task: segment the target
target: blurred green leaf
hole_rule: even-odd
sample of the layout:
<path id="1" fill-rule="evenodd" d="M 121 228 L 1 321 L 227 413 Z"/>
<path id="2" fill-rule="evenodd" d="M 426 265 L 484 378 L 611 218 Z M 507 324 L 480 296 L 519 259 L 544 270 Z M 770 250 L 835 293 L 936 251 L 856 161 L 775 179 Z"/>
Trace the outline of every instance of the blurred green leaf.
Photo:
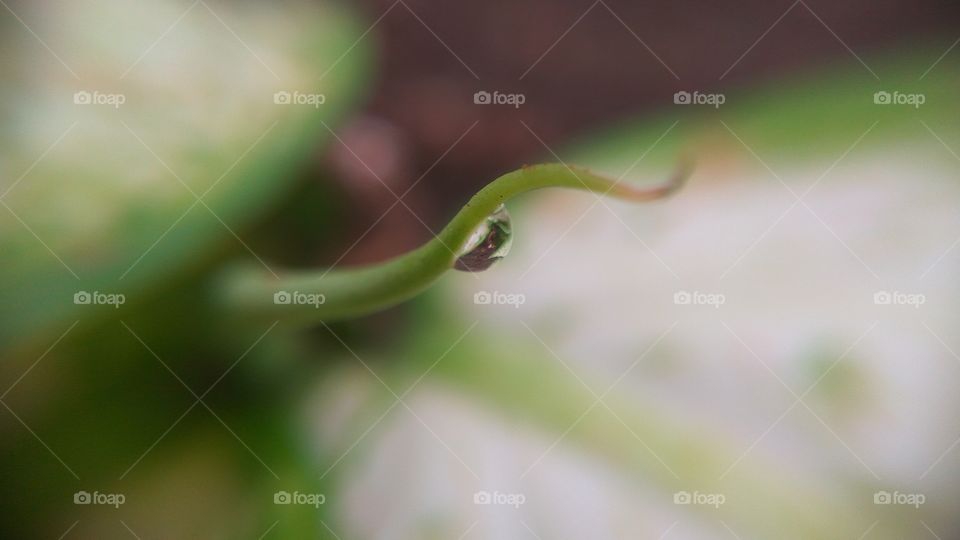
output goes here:
<path id="1" fill-rule="evenodd" d="M 12 17 L 4 19 L 2 39 L 6 73 L 0 84 L 0 203 L 0 249 L 5 261 L 0 267 L 0 349 L 48 335 L 54 325 L 91 311 L 92 307 L 73 303 L 77 291 L 123 293 L 131 301 L 153 286 L 211 258 L 224 248 L 244 250 L 243 228 L 291 185 L 296 168 L 329 134 L 326 127 L 347 112 L 360 96 L 368 62 L 363 42 L 354 45 L 363 28 L 341 9 L 322 2 L 202 2 L 191 5 L 161 0 L 134 3 L 106 0 L 47 9 L 45 5 L 16 5 L 22 17 L 60 56 L 62 64 Z"/>

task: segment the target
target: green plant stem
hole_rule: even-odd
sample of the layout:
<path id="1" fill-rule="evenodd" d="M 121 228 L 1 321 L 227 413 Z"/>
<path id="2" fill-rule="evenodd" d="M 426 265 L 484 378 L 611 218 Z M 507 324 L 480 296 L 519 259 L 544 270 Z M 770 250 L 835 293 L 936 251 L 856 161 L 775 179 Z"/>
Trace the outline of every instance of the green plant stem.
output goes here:
<path id="1" fill-rule="evenodd" d="M 246 319 L 263 320 L 280 320 L 308 325 L 367 314 L 398 304 L 420 293 L 451 268 L 468 243 L 473 232 L 501 205 L 514 196 L 530 191 L 550 187 L 561 187 L 584 190 L 625 200 L 640 202 L 662 198 L 679 189 L 691 169 L 684 164 L 667 182 L 651 187 L 641 188 L 596 174 L 582 168 L 556 164 L 542 164 L 524 167 L 501 176 L 483 188 L 462 208 L 437 237 L 417 249 L 379 264 L 347 269 L 298 271 L 286 273 L 278 279 L 259 267 L 247 266 L 233 268 L 222 278 L 219 301 L 230 314 Z M 322 298 L 322 302 L 295 304 L 276 304 L 273 295 L 281 291 Z"/>

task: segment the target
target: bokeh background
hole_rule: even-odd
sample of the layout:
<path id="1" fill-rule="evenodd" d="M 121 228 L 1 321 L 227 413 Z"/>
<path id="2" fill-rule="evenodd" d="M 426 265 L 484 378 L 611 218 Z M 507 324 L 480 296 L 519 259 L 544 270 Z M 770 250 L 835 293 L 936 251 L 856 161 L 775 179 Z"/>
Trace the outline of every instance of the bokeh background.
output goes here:
<path id="1" fill-rule="evenodd" d="M 947 1 L 668 3 L 605 0 L 489 2 L 287 0 L 271 3 L 220 0 L 121 2 L 117 0 L 4 2 L 0 11 L 0 254 L 0 471 L 0 535 L 12 538 L 740 538 L 959 538 L 960 452 L 958 321 L 960 113 L 960 5 Z M 686 187 L 668 200 L 638 206 L 577 192 L 543 191 L 509 204 L 515 237 L 508 257 L 484 273 L 451 272 L 423 296 L 380 314 L 303 329 L 282 320 L 254 327 L 237 325 L 215 300 L 226 270 L 239 263 L 280 275 L 287 269 L 370 264 L 396 256 L 430 240 L 477 188 L 522 164 L 558 161 L 590 167 L 626 182 L 653 184 L 669 176 L 685 158 L 697 163 Z M 511 96 L 518 106 L 477 101 L 478 92 Z"/>

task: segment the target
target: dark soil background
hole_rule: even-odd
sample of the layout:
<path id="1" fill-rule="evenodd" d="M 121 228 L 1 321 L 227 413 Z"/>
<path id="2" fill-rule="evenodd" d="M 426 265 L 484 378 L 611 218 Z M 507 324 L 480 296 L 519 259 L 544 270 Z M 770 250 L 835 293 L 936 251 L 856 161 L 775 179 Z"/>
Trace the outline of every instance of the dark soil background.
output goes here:
<path id="1" fill-rule="evenodd" d="M 827 62 L 840 62 L 864 77 L 874 77 L 855 57 L 886 50 L 908 41 L 938 36 L 942 39 L 960 38 L 960 3 L 946 0 L 744 0 L 732 2 L 593 0 L 524 0 L 471 2 L 442 0 L 361 0 L 356 6 L 374 26 L 368 35 L 379 57 L 373 98 L 361 115 L 338 132 L 347 147 L 337 143 L 325 160 L 334 167 L 352 206 L 342 244 L 335 249 L 335 258 L 356 242 L 340 262 L 351 264 L 378 260 L 416 246 L 430 237 L 471 193 L 497 175 L 528 162 L 551 160 L 544 143 L 555 149 L 578 133 L 671 104 L 673 93 L 680 89 L 708 91 L 749 84 Z M 527 103 L 520 107 L 474 105 L 473 94 L 479 90 L 525 94 Z M 959 46 L 943 61 L 958 61 Z M 396 198 L 409 190 L 399 204 Z"/>

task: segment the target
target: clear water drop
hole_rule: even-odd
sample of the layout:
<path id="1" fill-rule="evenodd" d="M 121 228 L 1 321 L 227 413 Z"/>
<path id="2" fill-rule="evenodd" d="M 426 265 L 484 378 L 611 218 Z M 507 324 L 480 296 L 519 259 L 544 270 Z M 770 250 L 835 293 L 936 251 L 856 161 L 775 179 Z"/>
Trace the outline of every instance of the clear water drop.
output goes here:
<path id="1" fill-rule="evenodd" d="M 510 216 L 505 207 L 501 204 L 472 234 L 465 249 L 455 262 L 454 269 L 467 272 L 478 272 L 486 270 L 499 260 L 505 257 L 508 253 L 512 244 L 512 229 Z"/>

